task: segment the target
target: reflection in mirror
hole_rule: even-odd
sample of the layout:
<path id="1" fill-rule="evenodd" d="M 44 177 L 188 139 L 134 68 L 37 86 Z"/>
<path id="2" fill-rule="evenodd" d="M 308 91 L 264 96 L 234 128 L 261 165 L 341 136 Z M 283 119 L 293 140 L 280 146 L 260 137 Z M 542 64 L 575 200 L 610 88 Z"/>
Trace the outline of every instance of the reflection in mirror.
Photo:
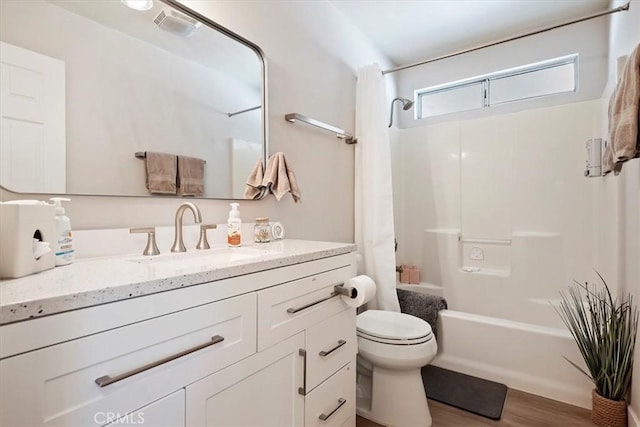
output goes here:
<path id="1" fill-rule="evenodd" d="M 246 180 L 257 161 L 265 157 L 264 106 L 264 67 L 258 48 L 245 40 L 235 39 L 198 20 L 195 15 L 158 0 L 151 1 L 149 10 L 134 10 L 119 0 L 1 0 L 0 5 L 0 54 L 1 58 L 0 97 L 2 129 L 0 139 L 0 185 L 15 192 L 147 196 L 145 159 L 136 158 L 135 153 L 151 151 L 198 158 L 205 161 L 203 173 L 204 198 L 242 198 Z"/>

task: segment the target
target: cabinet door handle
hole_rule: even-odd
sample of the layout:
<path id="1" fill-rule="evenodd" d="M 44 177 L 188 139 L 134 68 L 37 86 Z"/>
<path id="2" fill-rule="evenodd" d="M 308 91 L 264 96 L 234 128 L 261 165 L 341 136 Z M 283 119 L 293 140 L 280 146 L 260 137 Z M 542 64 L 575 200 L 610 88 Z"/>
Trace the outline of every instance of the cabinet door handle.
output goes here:
<path id="1" fill-rule="evenodd" d="M 299 355 L 303 357 L 303 386 L 298 388 L 298 393 L 301 395 L 305 396 L 306 394 L 306 388 L 307 366 L 307 353 L 305 349 L 299 349 Z"/>
<path id="2" fill-rule="evenodd" d="M 99 387 L 104 387 L 148 370 L 166 363 L 177 359 L 189 354 L 224 341 L 224 337 L 217 335 L 211 338 L 207 343 L 201 344 L 183 351 L 145 365 L 140 367 L 112 377 L 108 375 L 103 376 L 96 379 L 95 382 Z"/>
<path id="3" fill-rule="evenodd" d="M 330 296 L 321 299 L 303 306 L 295 308 L 289 308 L 287 309 L 287 313 L 292 314 L 294 314 L 311 307 L 316 305 L 333 298 L 339 294 L 335 292 L 332 292 Z"/>
<path id="4" fill-rule="evenodd" d="M 336 412 L 346 403 L 346 399 L 342 398 L 339 398 L 337 407 L 335 408 L 327 415 L 323 413 L 319 417 L 320 420 L 325 421 L 327 420 Z"/>
<path id="5" fill-rule="evenodd" d="M 341 347 L 346 344 L 346 341 L 344 340 L 339 340 L 337 345 L 331 349 L 327 351 L 320 351 L 319 354 L 320 356 L 325 357 L 329 355 L 340 348 Z"/>

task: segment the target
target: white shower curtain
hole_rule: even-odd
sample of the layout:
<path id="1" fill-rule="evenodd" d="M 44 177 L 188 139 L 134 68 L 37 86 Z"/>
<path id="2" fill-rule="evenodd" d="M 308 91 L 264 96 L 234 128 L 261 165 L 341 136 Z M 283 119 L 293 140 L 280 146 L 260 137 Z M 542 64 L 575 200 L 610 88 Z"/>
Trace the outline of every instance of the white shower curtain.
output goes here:
<path id="1" fill-rule="evenodd" d="M 358 70 L 356 105 L 356 133 L 358 140 L 355 150 L 355 240 L 359 254 L 358 273 L 370 276 L 377 284 L 376 298 L 369 303 L 369 308 L 400 312 L 396 291 L 395 254 L 394 249 L 394 228 L 390 145 L 385 113 L 386 96 L 384 78 L 377 64 L 373 64 Z"/>

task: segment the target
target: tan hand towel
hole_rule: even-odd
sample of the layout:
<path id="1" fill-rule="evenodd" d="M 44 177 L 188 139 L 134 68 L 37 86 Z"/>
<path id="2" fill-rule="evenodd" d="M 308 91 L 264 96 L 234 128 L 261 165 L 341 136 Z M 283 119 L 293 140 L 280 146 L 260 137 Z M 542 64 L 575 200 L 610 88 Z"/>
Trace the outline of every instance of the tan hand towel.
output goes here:
<path id="1" fill-rule="evenodd" d="M 622 163 L 615 163 L 613 157 L 613 152 L 611 148 L 611 144 L 607 143 L 603 156 L 602 162 L 602 166 L 603 174 L 605 175 L 613 171 L 615 175 L 619 174 L 622 168 Z"/>
<path id="2" fill-rule="evenodd" d="M 630 55 L 624 68 L 621 77 L 611 98 L 609 106 L 609 144 L 611 148 L 612 159 L 614 164 L 613 170 L 618 174 L 623 163 L 633 158 L 640 157 L 640 142 L 638 129 L 640 106 L 640 43 Z M 607 168 L 607 164 L 605 160 L 605 173 L 611 172 L 611 168 Z"/>
<path id="3" fill-rule="evenodd" d="M 178 156 L 178 173 L 179 195 L 184 196 L 204 196 L 204 170 L 205 160 L 198 158 L 183 156 Z"/>
<path id="4" fill-rule="evenodd" d="M 262 158 L 259 158 L 251 172 L 247 180 L 244 195 L 244 199 L 259 199 L 263 192 L 265 188 L 262 184 L 264 176 L 264 171 Z"/>
<path id="5" fill-rule="evenodd" d="M 145 156 L 146 176 L 146 186 L 150 193 L 155 194 L 176 194 L 177 156 L 165 153 L 153 152 L 147 151 Z"/>
<path id="6" fill-rule="evenodd" d="M 275 196 L 278 201 L 289 191 L 296 203 L 300 201 L 301 195 L 294 172 L 287 163 L 284 153 L 278 152 L 271 156 L 268 161 L 262 184 Z"/>

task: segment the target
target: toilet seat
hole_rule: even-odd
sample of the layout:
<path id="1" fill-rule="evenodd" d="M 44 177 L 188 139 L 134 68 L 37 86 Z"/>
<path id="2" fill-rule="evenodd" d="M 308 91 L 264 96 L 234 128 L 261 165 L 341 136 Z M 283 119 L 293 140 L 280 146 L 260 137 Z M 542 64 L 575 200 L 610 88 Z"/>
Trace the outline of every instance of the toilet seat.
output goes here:
<path id="1" fill-rule="evenodd" d="M 357 335 L 362 338 L 381 343 L 393 345 L 414 345 L 424 343 L 433 339 L 432 327 L 425 321 L 419 318 L 402 313 L 378 310 L 369 310 L 357 316 L 356 321 L 357 331 Z"/>

